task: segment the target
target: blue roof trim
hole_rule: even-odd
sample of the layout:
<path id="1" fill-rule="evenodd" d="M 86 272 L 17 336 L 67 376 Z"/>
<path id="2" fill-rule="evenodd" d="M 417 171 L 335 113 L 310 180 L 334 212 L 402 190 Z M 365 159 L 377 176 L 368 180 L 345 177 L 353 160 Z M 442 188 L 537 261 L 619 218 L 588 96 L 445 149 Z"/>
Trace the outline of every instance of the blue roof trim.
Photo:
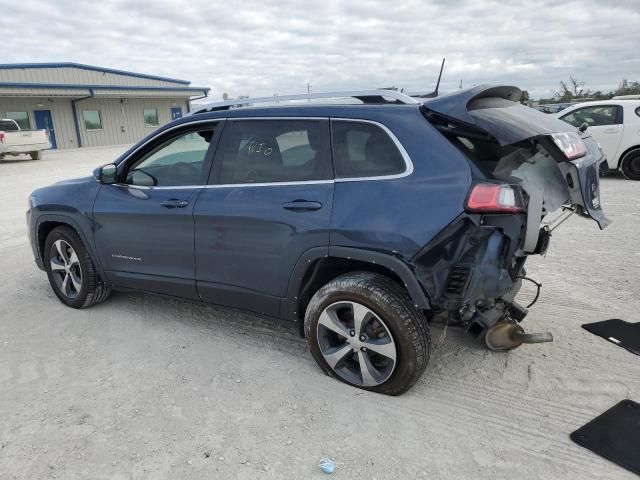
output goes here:
<path id="1" fill-rule="evenodd" d="M 203 92 L 207 95 L 210 90 L 209 87 L 154 87 L 128 86 L 95 85 L 91 84 L 57 84 L 35 83 L 20 83 L 0 82 L 0 88 L 46 88 L 59 89 L 76 90 L 80 89 L 107 90 L 125 90 L 148 91 L 176 91 Z"/>
<path id="2" fill-rule="evenodd" d="M 62 62 L 60 63 L 27 63 L 5 64 L 0 64 L 0 69 L 20 69 L 43 68 L 76 68 L 86 70 L 123 75 L 140 78 L 171 82 L 188 85 L 192 82 L 184 80 L 145 74 L 114 69 L 69 62 Z"/>

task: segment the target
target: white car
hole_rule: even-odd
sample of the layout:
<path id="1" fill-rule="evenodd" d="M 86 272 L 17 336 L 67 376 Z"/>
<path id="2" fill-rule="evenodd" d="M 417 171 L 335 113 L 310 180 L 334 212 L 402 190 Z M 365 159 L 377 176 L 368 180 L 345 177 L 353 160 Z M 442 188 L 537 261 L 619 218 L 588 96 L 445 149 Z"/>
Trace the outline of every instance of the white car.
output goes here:
<path id="1" fill-rule="evenodd" d="M 607 158 L 609 170 L 619 170 L 628 178 L 634 180 L 640 180 L 640 100 L 632 99 L 607 100 L 586 102 L 573 105 L 553 115 L 576 127 L 586 124 L 588 128 L 587 132 L 599 143 Z"/>

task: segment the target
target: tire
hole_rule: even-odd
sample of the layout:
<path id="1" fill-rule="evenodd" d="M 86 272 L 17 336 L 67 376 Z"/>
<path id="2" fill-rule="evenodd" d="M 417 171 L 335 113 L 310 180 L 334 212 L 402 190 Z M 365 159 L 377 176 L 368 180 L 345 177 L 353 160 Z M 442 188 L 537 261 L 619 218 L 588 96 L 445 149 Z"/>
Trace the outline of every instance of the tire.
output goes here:
<path id="1" fill-rule="evenodd" d="M 640 149 L 637 149 L 627 153 L 621 160 L 620 169 L 623 175 L 628 179 L 637 181 L 640 180 Z"/>
<path id="2" fill-rule="evenodd" d="M 30 155 L 33 160 L 41 160 L 43 156 L 43 152 L 41 151 L 38 151 L 34 152 L 30 152 Z"/>
<path id="3" fill-rule="evenodd" d="M 599 171 L 599 176 L 600 178 L 608 176 L 610 172 L 610 170 L 608 162 L 606 160 L 601 163 L 600 162 Z"/>
<path id="4" fill-rule="evenodd" d="M 70 307 L 79 309 L 89 307 L 105 301 L 110 293 L 110 289 L 101 281 L 90 256 L 82 241 L 76 231 L 67 226 L 59 226 L 52 230 L 46 238 L 43 255 L 46 270 L 49 281 L 54 292 L 61 302 Z"/>
<path id="5" fill-rule="evenodd" d="M 326 374 L 345 383 L 366 390 L 391 395 L 399 395 L 411 388 L 421 376 L 427 366 L 430 354 L 430 333 L 424 314 L 414 306 L 407 292 L 391 279 L 372 272 L 355 272 L 340 276 L 318 290 L 307 307 L 304 321 L 305 333 L 312 356 Z M 362 329 L 357 326 L 354 317 L 361 318 Z"/>

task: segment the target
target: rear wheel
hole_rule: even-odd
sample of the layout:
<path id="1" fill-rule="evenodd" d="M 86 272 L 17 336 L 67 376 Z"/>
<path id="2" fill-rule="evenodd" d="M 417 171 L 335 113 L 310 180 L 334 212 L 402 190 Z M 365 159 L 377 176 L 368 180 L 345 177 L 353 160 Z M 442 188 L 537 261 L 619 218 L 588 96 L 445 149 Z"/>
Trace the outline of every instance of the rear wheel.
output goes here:
<path id="1" fill-rule="evenodd" d="M 631 180 L 640 180 L 640 149 L 636 149 L 628 153 L 622 158 L 620 167 L 622 172 L 625 177 Z"/>
<path id="2" fill-rule="evenodd" d="M 73 308 L 85 308 L 103 302 L 108 297 L 110 290 L 100 279 L 87 250 L 77 233 L 69 227 L 61 226 L 52 230 L 46 239 L 43 258 L 50 284 L 56 295 L 64 304 Z"/>
<path id="3" fill-rule="evenodd" d="M 35 152 L 30 152 L 30 155 L 33 160 L 38 160 L 42 159 L 43 155 L 43 152 L 41 151 L 37 151 Z"/>
<path id="4" fill-rule="evenodd" d="M 414 306 L 406 291 L 393 281 L 381 275 L 367 272 L 358 272 L 340 276 L 320 289 L 311 300 L 307 308 L 305 318 L 305 332 L 313 357 L 325 373 L 352 386 L 384 394 L 397 395 L 407 391 L 420 377 L 427 365 L 430 352 L 430 339 L 428 326 L 423 313 Z"/>

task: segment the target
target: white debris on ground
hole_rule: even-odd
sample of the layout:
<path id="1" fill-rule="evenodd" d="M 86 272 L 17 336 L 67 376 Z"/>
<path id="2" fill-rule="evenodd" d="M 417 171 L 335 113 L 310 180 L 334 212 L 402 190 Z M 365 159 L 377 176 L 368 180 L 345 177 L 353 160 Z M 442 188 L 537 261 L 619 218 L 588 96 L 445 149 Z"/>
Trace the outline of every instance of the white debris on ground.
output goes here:
<path id="1" fill-rule="evenodd" d="M 556 339 L 550 344 L 526 346 L 509 353 L 491 353 L 454 328 L 449 328 L 444 342 L 433 351 L 428 372 L 409 393 L 395 398 L 372 394 L 343 385 L 323 375 L 307 351 L 305 342 L 289 329 L 248 314 L 140 294 L 116 294 L 104 304 L 82 312 L 64 307 L 51 291 L 45 274 L 36 268 L 26 237 L 25 212 L 28 194 L 37 187 L 63 179 L 91 174 L 93 167 L 113 160 L 124 148 L 46 152 L 42 161 L 14 160 L 0 162 L 0 440 L 0 478 L 122 479 L 323 478 L 317 459 L 328 456 L 340 464 L 332 478 L 525 479 L 632 479 L 637 477 L 571 442 L 568 434 L 625 397 L 640 401 L 640 358 L 580 328 L 581 324 L 615 317 L 640 322 L 640 184 L 614 177 L 602 180 L 603 205 L 614 223 L 601 233 L 593 222 L 573 216 L 554 233 L 549 254 L 528 262 L 528 274 L 543 284 L 541 297 L 523 324 L 528 331 L 551 331 Z M 523 300 L 533 297 L 532 285 L 524 285 Z M 438 339 L 443 327 L 435 326 L 431 335 Z"/>

